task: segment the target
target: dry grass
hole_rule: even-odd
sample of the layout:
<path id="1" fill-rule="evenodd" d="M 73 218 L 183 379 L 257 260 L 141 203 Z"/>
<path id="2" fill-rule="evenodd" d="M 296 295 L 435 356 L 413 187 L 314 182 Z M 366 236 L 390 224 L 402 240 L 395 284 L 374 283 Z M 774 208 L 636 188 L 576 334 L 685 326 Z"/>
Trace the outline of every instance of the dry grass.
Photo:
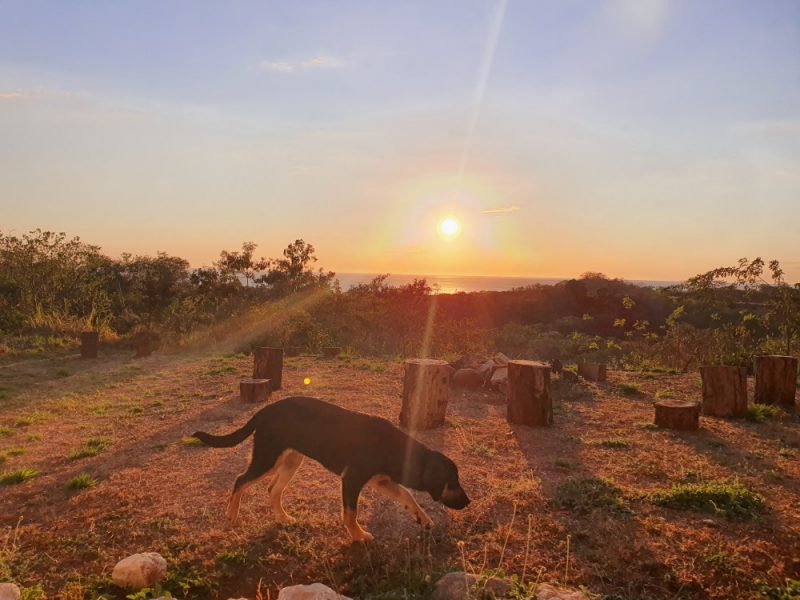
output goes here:
<path id="1" fill-rule="evenodd" d="M 0 495 L 0 539 L 15 539 L 0 555 L 0 573 L 28 588 L 32 599 L 39 584 L 49 597 L 82 598 L 105 593 L 111 598 L 125 598 L 107 580 L 114 563 L 129 553 L 150 550 L 162 552 L 170 566 L 164 587 L 180 598 L 255 597 L 260 582 L 263 598 L 290 583 L 321 581 L 355 598 L 425 598 L 439 574 L 464 567 L 484 577 L 499 571 L 532 581 L 583 585 L 595 592 L 626 598 L 728 598 L 753 596 L 761 586 L 777 588 L 788 578 L 800 579 L 800 468 L 797 457 L 799 434 L 797 414 L 762 423 L 703 418 L 700 432 L 682 433 L 651 429 L 653 397 L 698 398 L 698 375 L 610 373 L 608 384 L 581 384 L 559 390 L 554 427 L 535 429 L 508 425 L 501 396 L 486 392 L 454 392 L 445 426 L 418 437 L 455 459 L 473 503 L 463 512 L 448 511 L 423 494 L 415 494 L 436 525 L 430 532 L 421 531 L 401 508 L 367 490 L 362 498 L 361 522 L 377 536 L 374 544 L 349 545 L 341 525 L 338 478 L 308 460 L 286 493 L 284 504 L 298 523 L 280 527 L 270 516 L 266 484 L 255 485 L 244 498 L 241 524 L 233 528 L 223 520 L 229 488 L 248 460 L 250 442 L 231 449 L 197 448 L 188 436 L 195 430 L 227 431 L 245 421 L 256 408 L 237 401 L 238 379 L 252 370 L 250 356 L 155 355 L 137 362 L 125 355 L 108 355 L 96 361 L 62 358 L 52 361 L 28 361 L 0 371 L 0 386 L 4 392 L 0 445 L 7 467 L 33 469 L 38 475 L 21 485 L 4 486 Z M 303 357 L 286 359 L 283 388 L 273 399 L 302 392 L 397 421 L 402 367 L 395 361 L 342 357 L 334 361 Z M 727 520 L 720 514 L 662 506 L 651 501 L 661 492 L 733 481 L 764 498 L 765 510 L 754 520 Z M 69 453 L 90 449 L 89 440 L 106 440 L 102 451 L 69 461 Z M 75 491 L 68 484 L 87 471 L 98 484 Z M 11 450 L 24 450 L 24 458 L 11 458 Z M 57 368 L 68 370 L 70 377 L 58 377 Z"/>

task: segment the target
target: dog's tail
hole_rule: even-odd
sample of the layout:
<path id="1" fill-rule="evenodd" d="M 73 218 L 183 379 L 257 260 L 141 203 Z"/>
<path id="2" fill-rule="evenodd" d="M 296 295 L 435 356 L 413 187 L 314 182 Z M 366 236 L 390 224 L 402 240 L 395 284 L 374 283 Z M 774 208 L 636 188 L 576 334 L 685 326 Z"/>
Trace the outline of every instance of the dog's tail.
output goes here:
<path id="1" fill-rule="evenodd" d="M 208 446 L 217 448 L 228 447 L 232 447 L 242 442 L 253 433 L 256 427 L 256 419 L 254 416 L 241 428 L 226 435 L 215 435 L 200 431 L 195 432 L 192 436 L 198 439 Z"/>

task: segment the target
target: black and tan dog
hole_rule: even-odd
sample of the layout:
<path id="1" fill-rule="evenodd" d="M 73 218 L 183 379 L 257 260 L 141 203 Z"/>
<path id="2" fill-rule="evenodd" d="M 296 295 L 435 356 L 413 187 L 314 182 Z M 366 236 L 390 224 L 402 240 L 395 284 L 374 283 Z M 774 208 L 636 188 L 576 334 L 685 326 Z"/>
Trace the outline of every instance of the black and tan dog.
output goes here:
<path id="1" fill-rule="evenodd" d="M 343 523 L 354 541 L 367 541 L 374 538 L 357 523 L 358 498 L 363 487 L 369 484 L 381 493 L 403 504 L 422 526 L 430 527 L 433 523 L 405 487 L 428 492 L 436 500 L 450 508 L 463 509 L 470 501 L 459 483 L 457 467 L 449 458 L 412 438 L 385 419 L 348 410 L 318 399 L 307 397 L 290 397 L 268 405 L 259 411 L 241 428 L 229 434 L 218 436 L 202 432 L 194 432 L 194 436 L 211 447 L 233 447 L 254 433 L 253 455 L 248 469 L 236 479 L 227 512 L 229 520 L 236 521 L 242 495 L 245 489 L 267 474 L 276 473 L 269 486 L 272 507 L 278 522 L 289 523 L 294 520 L 286 514 L 281 503 L 282 493 L 306 456 L 317 461 L 332 472 L 342 476 Z"/>

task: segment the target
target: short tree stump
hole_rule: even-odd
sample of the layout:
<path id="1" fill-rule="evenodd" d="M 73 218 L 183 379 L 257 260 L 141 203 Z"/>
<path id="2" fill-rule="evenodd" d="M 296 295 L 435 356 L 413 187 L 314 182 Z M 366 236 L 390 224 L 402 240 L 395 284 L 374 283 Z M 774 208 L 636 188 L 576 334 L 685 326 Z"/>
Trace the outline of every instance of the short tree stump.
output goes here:
<path id="1" fill-rule="evenodd" d="M 341 352 L 341 347 L 324 347 L 322 350 L 324 358 L 334 358 L 338 356 Z"/>
<path id="2" fill-rule="evenodd" d="M 264 402 L 267 401 L 271 393 L 270 379 L 243 378 L 240 382 L 240 397 L 243 402 L 252 403 Z"/>
<path id="3" fill-rule="evenodd" d="M 654 402 L 655 412 L 655 424 L 660 427 L 678 430 L 697 430 L 699 427 L 700 404 L 693 402 L 667 399 Z"/>
<path id="4" fill-rule="evenodd" d="M 99 333 L 95 331 L 84 331 L 80 333 L 81 345 L 81 358 L 98 358 Z"/>
<path id="5" fill-rule="evenodd" d="M 260 347 L 256 347 L 253 351 L 254 360 L 253 379 L 269 379 L 272 390 L 280 390 L 282 386 L 283 348 Z"/>
<path id="6" fill-rule="evenodd" d="M 450 398 L 450 380 L 453 370 L 447 362 L 441 360 L 416 358 L 405 360 L 401 411 L 399 417 L 400 425 L 410 430 L 420 430 L 436 428 L 444 424 L 447 406 Z"/>
<path id="7" fill-rule="evenodd" d="M 513 360 L 508 363 L 507 422 L 532 426 L 547 426 L 552 424 L 553 420 L 552 400 L 550 394 L 550 366 L 546 364 L 527 360 Z"/>
<path id="8" fill-rule="evenodd" d="M 588 381 L 603 382 L 607 381 L 607 367 L 605 363 L 596 363 L 587 362 L 583 363 L 578 363 L 578 374 L 586 380 Z"/>
<path id="9" fill-rule="evenodd" d="M 767 355 L 755 357 L 755 402 L 763 404 L 779 404 L 787 406 L 794 406 L 795 400 L 797 383 L 798 363 L 797 358 L 790 356 Z"/>

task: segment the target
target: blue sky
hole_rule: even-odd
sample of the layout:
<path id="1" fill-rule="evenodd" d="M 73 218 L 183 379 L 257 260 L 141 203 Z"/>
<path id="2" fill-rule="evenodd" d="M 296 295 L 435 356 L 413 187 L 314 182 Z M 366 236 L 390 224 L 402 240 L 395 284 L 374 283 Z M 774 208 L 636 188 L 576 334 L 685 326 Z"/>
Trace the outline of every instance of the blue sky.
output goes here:
<path id="1" fill-rule="evenodd" d="M 677 279 L 746 257 L 780 258 L 792 278 L 800 281 L 800 3 L 662 0 L 481 2 L 168 2 L 2 2 L 0 13 L 0 231 L 20 233 L 36 227 L 67 232 L 101 245 L 108 253 L 168 251 L 204 265 L 245 240 L 257 241 L 264 255 L 273 256 L 298 236 L 314 244 L 325 267 L 345 271 L 571 276 L 590 269 L 628 278 Z M 440 240 L 434 225 L 447 213 L 463 222 L 458 240 Z"/>

